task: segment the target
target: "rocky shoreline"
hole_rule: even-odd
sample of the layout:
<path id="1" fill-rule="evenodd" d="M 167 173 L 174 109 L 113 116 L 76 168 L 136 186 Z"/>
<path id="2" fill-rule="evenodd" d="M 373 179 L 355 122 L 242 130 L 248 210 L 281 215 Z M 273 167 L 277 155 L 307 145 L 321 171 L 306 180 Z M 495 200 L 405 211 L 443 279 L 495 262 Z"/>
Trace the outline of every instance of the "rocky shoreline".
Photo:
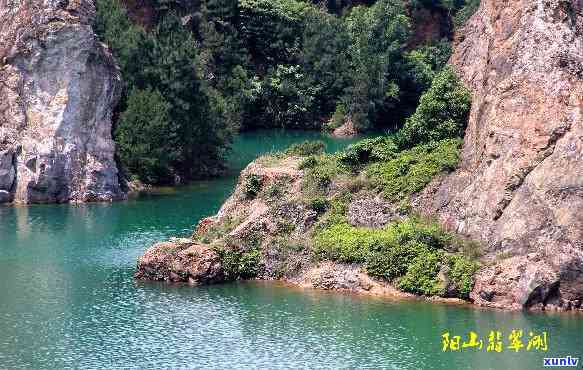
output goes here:
<path id="1" fill-rule="evenodd" d="M 245 169 L 233 194 L 225 203 L 216 216 L 201 220 L 191 238 L 175 238 L 154 245 L 139 258 L 135 278 L 141 280 L 162 281 L 195 285 L 214 284 L 237 280 L 255 279 L 272 281 L 276 280 L 304 288 L 311 288 L 399 298 L 414 298 L 419 296 L 401 290 L 387 280 L 370 276 L 362 264 L 344 263 L 314 258 L 309 235 L 321 216 L 301 204 L 295 197 L 302 193 L 301 186 L 305 173 L 297 168 L 300 161 L 297 157 L 275 160 L 271 158 L 260 158 Z M 422 297 L 430 301 L 453 303 L 472 303 L 478 306 L 510 310 L 555 311 L 582 310 L 581 305 L 576 302 L 563 303 L 559 300 L 548 299 L 554 292 L 543 292 L 544 286 L 534 285 L 523 287 L 528 298 L 523 305 L 518 302 L 503 304 L 494 301 L 496 292 L 490 297 L 483 297 L 491 282 L 480 277 L 484 276 L 508 279 L 509 286 L 516 277 L 504 275 L 517 268 L 502 270 L 499 265 L 493 266 L 487 257 L 482 259 L 482 269 L 478 272 L 470 296 L 465 300 L 446 295 Z M 371 226 L 375 217 L 379 228 L 391 221 L 366 201 L 358 216 L 353 215 L 351 222 L 357 223 L 366 218 Z M 262 190 L 251 200 L 246 194 L 246 179 L 254 176 L 261 178 Z M 274 200 L 268 196 L 271 185 L 284 183 L 284 188 Z M 285 240 L 282 240 L 282 218 L 286 222 Z M 439 280 L 447 287 L 447 282 L 441 270 Z M 512 265 L 516 261 L 511 257 L 502 263 Z M 233 273 L 233 264 L 240 268 L 241 273 Z M 352 204 L 363 206 L 359 199 Z M 286 249 L 282 250 L 282 243 L 286 244 Z M 281 208 L 281 201 L 287 205 Z"/>

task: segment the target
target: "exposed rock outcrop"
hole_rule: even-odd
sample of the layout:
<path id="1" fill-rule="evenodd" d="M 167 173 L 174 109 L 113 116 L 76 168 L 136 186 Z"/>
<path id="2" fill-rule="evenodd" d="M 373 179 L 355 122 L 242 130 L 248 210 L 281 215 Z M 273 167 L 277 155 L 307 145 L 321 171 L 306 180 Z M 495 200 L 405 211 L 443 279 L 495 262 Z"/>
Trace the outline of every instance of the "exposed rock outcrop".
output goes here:
<path id="1" fill-rule="evenodd" d="M 481 241 L 486 248 L 470 297 L 475 304 L 506 309 L 559 310 L 583 309 L 583 52 L 583 2 L 579 0 L 483 0 L 478 11 L 459 34 L 454 54 L 450 62 L 473 94 L 473 104 L 463 150 L 463 159 L 459 169 L 451 175 L 440 174 L 425 190 L 413 197 L 413 209 L 437 218 L 449 229 Z M 255 162 L 242 176 L 252 172 L 260 178 L 264 190 L 279 181 L 287 185 L 275 197 L 280 205 L 277 211 L 261 197 L 245 200 L 244 185 L 241 181 L 235 192 L 216 217 L 203 221 L 200 226 L 203 233 L 224 235 L 236 245 L 244 246 L 250 235 L 259 231 L 263 235 L 261 251 L 264 264 L 263 278 L 283 278 L 313 287 L 367 292 L 374 287 L 392 288 L 369 278 L 359 265 L 312 261 L 293 246 L 317 220 L 317 214 L 293 200 L 301 190 L 298 185 L 303 173 L 292 160 L 273 169 Z M 377 228 L 400 217 L 398 208 L 373 195 L 362 198 L 355 196 L 346 208 L 349 223 L 360 227 Z M 175 270 L 178 248 L 166 251 L 164 268 Z M 224 229 L 228 215 L 239 218 L 234 228 Z M 449 280 L 439 277 L 446 286 L 446 296 L 452 296 Z M 149 267 L 140 260 L 138 276 Z M 285 235 L 285 248 L 279 247 L 281 235 Z M 439 276 L 448 275 L 441 265 Z M 161 274 L 159 278 L 168 280 L 169 274 Z M 299 261 L 290 268 L 289 261 Z M 284 275 L 277 274 L 283 266 Z M 224 228 L 212 231 L 218 225 Z"/>
<path id="2" fill-rule="evenodd" d="M 209 247 L 197 244 L 189 239 L 173 239 L 168 242 L 159 243 L 152 247 L 140 258 L 138 263 L 140 268 L 135 278 L 163 281 L 172 281 L 176 282 L 187 281 L 193 284 L 207 284 L 224 281 L 225 277 L 223 267 L 220 262 L 219 257 L 216 251 Z"/>
<path id="3" fill-rule="evenodd" d="M 104 46 L 98 41 L 91 27 L 96 12 L 92 0 L 63 1 L 55 0 L 0 0 L 0 105 L 0 203 L 12 201 L 18 203 L 109 201 L 123 197 L 118 180 L 118 173 L 114 159 L 115 146 L 112 137 L 112 113 L 119 99 L 121 79 L 113 58 Z"/>
<path id="4" fill-rule="evenodd" d="M 466 135 L 461 170 L 426 189 L 418 204 L 427 213 L 437 213 L 444 224 L 457 231 L 487 243 L 492 267 L 480 271 L 472 296 L 477 303 L 494 307 L 539 308 L 578 306 L 583 297 L 583 2 L 574 0 L 483 0 L 478 11 L 459 34 L 459 40 L 450 62 L 473 93 L 473 106 Z"/>
<path id="5" fill-rule="evenodd" d="M 247 252 L 255 246 L 259 246 L 261 267 L 256 277 L 262 279 L 282 279 L 300 286 L 365 293 L 407 296 L 413 296 L 399 291 L 389 283 L 373 279 L 367 275 L 362 266 L 336 263 L 328 261 L 315 261 L 309 247 L 309 232 L 317 218 L 318 214 L 306 206 L 302 196 L 301 186 L 304 172 L 298 169 L 299 159 L 285 159 L 277 164 L 254 162 L 242 172 L 239 183 L 232 195 L 221 208 L 216 216 L 202 219 L 191 239 L 174 239 L 154 245 L 139 259 L 136 275 L 136 279 L 175 282 L 185 282 L 196 285 L 221 282 L 229 279 L 230 259 L 220 259 L 218 251 L 225 250 L 238 254 Z M 249 196 L 246 191 L 245 179 L 253 175 L 260 179 L 262 191 L 256 196 Z"/>

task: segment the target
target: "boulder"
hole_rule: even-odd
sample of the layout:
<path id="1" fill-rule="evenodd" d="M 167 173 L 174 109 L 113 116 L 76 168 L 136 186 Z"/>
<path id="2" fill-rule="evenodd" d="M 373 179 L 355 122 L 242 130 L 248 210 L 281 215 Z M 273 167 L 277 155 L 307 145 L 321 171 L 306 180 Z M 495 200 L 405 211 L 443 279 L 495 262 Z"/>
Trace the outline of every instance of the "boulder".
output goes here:
<path id="1" fill-rule="evenodd" d="M 146 251 L 146 253 L 139 258 L 135 278 L 143 280 L 165 281 L 172 282 L 187 282 L 193 284 L 209 284 L 224 281 L 225 279 L 224 271 L 218 254 L 213 248 L 207 245 L 201 245 L 194 243 L 189 239 L 173 239 L 167 242 L 162 242 L 155 245 Z"/>

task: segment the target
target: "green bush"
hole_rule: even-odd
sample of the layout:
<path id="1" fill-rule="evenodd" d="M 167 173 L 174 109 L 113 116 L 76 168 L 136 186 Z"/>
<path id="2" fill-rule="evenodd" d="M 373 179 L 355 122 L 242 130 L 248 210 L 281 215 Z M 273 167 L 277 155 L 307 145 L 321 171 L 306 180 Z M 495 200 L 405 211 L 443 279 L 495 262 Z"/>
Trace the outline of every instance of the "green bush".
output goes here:
<path id="1" fill-rule="evenodd" d="M 256 197 L 259 193 L 261 189 L 262 183 L 262 179 L 259 175 L 251 173 L 252 174 L 249 174 L 245 177 L 244 188 L 245 193 L 246 197 L 251 199 Z"/>
<path id="2" fill-rule="evenodd" d="M 443 294 L 443 287 L 438 277 L 443 257 L 443 252 L 429 250 L 420 254 L 411 261 L 408 267 L 407 273 L 403 277 L 398 279 L 397 284 L 398 288 L 406 292 L 422 295 L 430 296 Z"/>
<path id="3" fill-rule="evenodd" d="M 473 287 L 474 281 L 474 275 L 477 271 L 479 267 L 478 263 L 470 260 L 460 255 L 449 255 L 446 259 L 449 269 L 447 275 L 450 282 L 455 288 L 458 297 L 467 299 Z"/>
<path id="4" fill-rule="evenodd" d="M 261 268 L 261 252 L 257 247 L 245 252 L 242 252 L 233 248 L 220 246 L 222 247 L 215 247 L 224 270 L 225 275 L 228 280 L 245 279 L 255 278 L 259 273 Z"/>
<path id="5" fill-rule="evenodd" d="M 387 227 L 388 232 L 390 232 L 397 244 L 414 243 L 420 243 L 432 249 L 442 249 L 453 242 L 454 239 L 452 235 L 444 231 L 439 224 L 415 218 L 410 218 L 403 221 L 393 223 Z"/>
<path id="6" fill-rule="evenodd" d="M 315 156 L 312 155 L 304 159 L 299 163 L 298 168 L 298 169 L 303 170 L 313 168 L 318 164 L 318 162 Z"/>
<path id="7" fill-rule="evenodd" d="M 305 141 L 298 144 L 294 144 L 287 149 L 283 154 L 290 156 L 295 156 L 304 157 L 318 155 L 324 153 L 326 146 L 323 141 Z"/>
<path id="8" fill-rule="evenodd" d="M 260 266 L 261 252 L 259 249 L 254 249 L 247 252 L 242 253 L 240 257 L 238 270 L 240 278 L 247 279 L 252 278 L 257 276 L 260 270 Z"/>
<path id="9" fill-rule="evenodd" d="M 311 200 L 310 199 L 309 205 L 310 209 L 311 209 L 319 214 L 325 213 L 328 209 L 330 207 L 330 203 L 326 198 L 320 197 L 318 197 Z"/>
<path id="10" fill-rule="evenodd" d="M 284 194 L 284 185 L 280 182 L 275 182 L 271 184 L 265 189 L 265 195 L 270 198 L 276 198 Z"/>
<path id="11" fill-rule="evenodd" d="M 345 150 L 338 154 L 338 158 L 339 162 L 346 166 L 353 168 L 373 162 L 384 161 L 388 161 L 394 158 L 397 154 L 398 148 L 391 137 L 385 136 L 384 136 L 363 140 L 349 146 Z"/>
<path id="12" fill-rule="evenodd" d="M 366 268 L 368 273 L 372 276 L 379 277 L 391 281 L 406 274 L 410 264 L 414 258 L 428 250 L 428 249 L 423 243 L 410 242 L 401 244 L 392 238 L 389 243 L 381 245 L 379 244 L 373 247 L 366 259 Z"/>
<path id="13" fill-rule="evenodd" d="M 384 194 L 387 199 L 395 201 L 420 191 L 439 173 L 453 171 L 457 166 L 462 141 L 458 139 L 450 139 L 439 142 L 416 147 L 398 153 L 395 158 L 387 162 L 380 162 L 369 165 L 364 173 L 371 179 L 373 186 Z"/>
<path id="14" fill-rule="evenodd" d="M 302 189 L 305 195 L 309 196 L 324 195 L 332 182 L 342 171 L 334 155 L 323 155 L 318 158 L 316 164 L 306 170 L 302 183 Z"/>
<path id="15" fill-rule="evenodd" d="M 327 259 L 350 263 L 364 263 L 367 273 L 373 276 L 395 282 L 398 288 L 411 293 L 426 295 L 445 294 L 443 283 L 438 278 L 438 274 L 443 264 L 450 266 L 448 277 L 454 286 L 458 297 L 466 299 L 473 282 L 473 277 L 478 267 L 477 263 L 471 261 L 460 255 L 448 255 L 444 251 L 459 248 L 458 239 L 443 230 L 438 224 L 415 218 L 395 222 L 382 229 L 359 228 L 349 225 L 345 219 L 339 215 L 345 209 L 339 209 L 323 228 L 315 231 L 313 247 L 315 255 L 322 259 Z M 334 212 L 334 205 L 329 212 Z"/>
<path id="16" fill-rule="evenodd" d="M 169 169 L 172 162 L 178 156 L 177 149 L 170 140 L 176 133 L 172 131 L 170 115 L 170 105 L 157 90 L 146 89 L 148 90 L 133 90 L 127 101 L 127 108 L 121 115 L 114 134 L 117 144 L 118 154 L 123 167 L 126 171 L 136 176 L 143 182 L 153 184 L 168 183 L 170 178 Z"/>
<path id="17" fill-rule="evenodd" d="M 469 92 L 459 81 L 453 70 L 447 67 L 434 78 L 428 91 L 421 97 L 420 102 L 414 114 L 406 120 L 404 127 L 397 133 L 396 140 L 399 147 L 403 149 L 422 144 L 440 141 L 446 139 L 462 137 L 467 123 L 471 105 L 471 96 Z"/>
<path id="18" fill-rule="evenodd" d="M 369 249 L 374 245 L 388 240 L 386 233 L 381 230 L 358 228 L 352 226 L 346 223 L 339 223 L 332 225 L 317 233 L 314 239 L 314 251 L 317 256 L 323 259 L 327 259 L 350 263 L 361 263 L 365 261 L 369 253 Z"/>

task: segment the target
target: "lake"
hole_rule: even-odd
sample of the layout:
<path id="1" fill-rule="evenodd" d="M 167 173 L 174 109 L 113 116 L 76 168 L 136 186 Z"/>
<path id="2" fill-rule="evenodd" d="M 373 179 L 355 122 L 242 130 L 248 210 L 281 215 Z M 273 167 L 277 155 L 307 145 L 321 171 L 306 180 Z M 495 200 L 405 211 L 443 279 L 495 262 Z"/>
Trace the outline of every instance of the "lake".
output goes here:
<path id="1" fill-rule="evenodd" d="M 198 182 L 183 188 L 161 190 L 153 194 L 113 204 L 65 205 L 41 205 L 26 207 L 0 207 L 0 368 L 60 369 L 65 368 L 299 368 L 480 369 L 498 368 L 529 369 L 542 367 L 542 358 L 569 355 L 583 358 L 583 316 L 574 314 L 537 314 L 513 313 L 415 301 L 395 301 L 390 299 L 293 288 L 277 283 L 250 282 L 203 287 L 136 282 L 133 278 L 137 258 L 153 243 L 174 236 L 188 236 L 200 218 L 214 214 L 233 189 L 238 172 L 259 154 L 281 149 L 307 139 L 325 139 L 330 152 L 346 146 L 351 140 L 332 139 L 316 132 L 259 131 L 243 134 L 236 140 L 228 174 L 220 179 Z M 523 329 L 525 345 L 530 333 L 548 332 L 548 354 L 532 351 L 493 353 L 471 349 L 453 353 L 442 353 L 441 335 L 445 332 L 465 336 L 471 329 L 484 337 L 492 330 L 502 331 L 505 343 L 511 329 Z"/>

